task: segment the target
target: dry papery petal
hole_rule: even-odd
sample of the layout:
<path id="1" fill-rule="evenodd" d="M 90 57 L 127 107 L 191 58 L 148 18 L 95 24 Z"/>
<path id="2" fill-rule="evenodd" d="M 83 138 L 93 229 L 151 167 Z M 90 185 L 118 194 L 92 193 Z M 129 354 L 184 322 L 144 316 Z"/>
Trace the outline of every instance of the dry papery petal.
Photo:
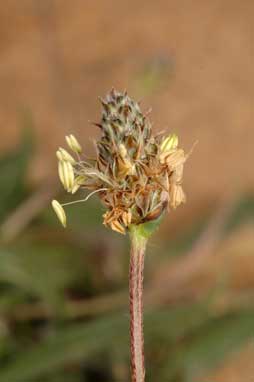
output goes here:
<path id="1" fill-rule="evenodd" d="M 170 194 L 170 204 L 174 209 L 178 207 L 181 203 L 185 203 L 186 201 L 186 197 L 183 190 L 181 185 L 173 184 L 172 183 Z"/>
<path id="2" fill-rule="evenodd" d="M 131 223 L 131 221 L 132 215 L 130 211 L 126 212 L 125 210 L 122 215 L 122 220 L 125 226 L 128 227 Z"/>
<path id="3" fill-rule="evenodd" d="M 165 162 L 171 170 L 173 170 L 180 165 L 181 165 L 186 161 L 186 157 L 183 149 L 178 149 L 174 151 L 173 151 L 168 155 L 165 158 Z"/>
<path id="4" fill-rule="evenodd" d="M 119 157 L 118 160 L 118 175 L 120 176 L 124 176 L 128 175 L 133 174 L 134 170 L 135 167 L 133 163 L 130 162 L 130 160 L 124 158 L 124 159 Z"/>
<path id="5" fill-rule="evenodd" d="M 125 234 L 125 230 L 124 228 L 118 220 L 116 220 L 110 223 L 110 225 L 111 229 L 119 233 L 124 234 Z"/>
<path id="6" fill-rule="evenodd" d="M 170 182 L 176 184 L 181 184 L 183 176 L 183 171 L 184 167 L 183 164 L 178 165 L 171 173 L 170 176 Z"/>

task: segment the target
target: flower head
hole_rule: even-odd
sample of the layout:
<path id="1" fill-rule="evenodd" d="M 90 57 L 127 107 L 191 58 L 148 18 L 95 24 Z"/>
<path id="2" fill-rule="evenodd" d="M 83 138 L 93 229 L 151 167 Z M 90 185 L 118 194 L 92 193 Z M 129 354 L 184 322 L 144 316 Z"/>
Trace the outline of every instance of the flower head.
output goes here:
<path id="1" fill-rule="evenodd" d="M 82 156 L 81 146 L 73 134 L 66 137 L 67 144 L 76 155 L 76 160 L 65 150 L 61 148 L 56 152 L 59 160 L 59 177 L 65 189 L 69 192 L 74 193 L 79 189 L 84 189 L 92 191 L 84 200 L 96 192 L 107 210 L 103 216 L 105 225 L 118 232 L 124 234 L 126 230 L 131 224 L 138 225 L 158 218 L 168 206 L 175 208 L 186 200 L 182 187 L 183 167 L 187 157 L 182 149 L 178 148 L 178 138 L 175 134 L 164 137 L 153 135 L 150 122 L 146 115 L 141 112 L 139 104 L 134 101 L 125 93 L 118 92 L 113 89 L 101 102 L 103 107 L 101 121 L 95 124 L 101 129 L 101 137 L 96 143 L 96 157 L 92 160 L 85 160 Z"/>

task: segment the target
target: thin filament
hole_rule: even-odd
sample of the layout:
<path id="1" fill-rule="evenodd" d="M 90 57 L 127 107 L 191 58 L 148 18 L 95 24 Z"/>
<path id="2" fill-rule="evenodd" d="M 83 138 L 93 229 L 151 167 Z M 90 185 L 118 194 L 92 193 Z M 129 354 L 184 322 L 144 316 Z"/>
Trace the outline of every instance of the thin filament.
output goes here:
<path id="1" fill-rule="evenodd" d="M 63 206 L 65 206 L 73 204 L 87 201 L 90 197 L 96 193 L 103 191 L 109 190 L 106 188 L 102 188 L 97 190 L 96 190 L 90 193 L 85 199 L 81 199 L 66 203 L 60 204 Z"/>

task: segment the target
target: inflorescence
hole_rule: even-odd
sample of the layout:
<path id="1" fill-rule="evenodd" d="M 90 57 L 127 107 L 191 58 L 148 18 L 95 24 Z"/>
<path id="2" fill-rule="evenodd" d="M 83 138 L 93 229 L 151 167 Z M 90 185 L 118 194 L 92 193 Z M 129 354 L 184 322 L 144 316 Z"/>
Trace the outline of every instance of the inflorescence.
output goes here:
<path id="1" fill-rule="evenodd" d="M 103 107 L 101 121 L 95 124 L 101 131 L 101 138 L 96 143 L 96 158 L 91 160 L 83 157 L 81 145 L 73 135 L 66 136 L 67 145 L 75 155 L 75 158 L 63 148 L 59 148 L 56 154 L 59 161 L 58 166 L 59 178 L 66 191 L 73 194 L 79 189 L 83 189 L 91 191 L 85 199 L 74 201 L 79 202 L 86 200 L 96 192 L 106 209 L 103 224 L 120 233 L 124 234 L 131 224 L 138 225 L 158 218 L 166 209 L 175 208 L 186 200 L 182 187 L 183 167 L 187 157 L 183 149 L 178 148 L 178 137 L 174 134 L 167 136 L 157 135 L 153 136 L 151 126 L 147 114 L 143 114 L 140 109 L 139 104 L 134 101 L 126 93 L 121 93 L 112 89 L 105 99 L 100 99 Z M 53 199 L 52 205 L 61 223 L 66 227 L 66 217 L 63 206 L 74 203 L 61 204 Z"/>

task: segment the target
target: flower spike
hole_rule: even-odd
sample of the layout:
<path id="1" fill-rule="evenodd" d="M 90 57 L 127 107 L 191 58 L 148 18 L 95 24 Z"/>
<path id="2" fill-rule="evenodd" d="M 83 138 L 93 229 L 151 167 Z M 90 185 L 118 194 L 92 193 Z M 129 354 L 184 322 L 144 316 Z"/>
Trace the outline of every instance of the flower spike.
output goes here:
<path id="1" fill-rule="evenodd" d="M 103 107 L 101 119 L 98 123 L 101 133 L 100 139 L 96 142 L 96 157 L 89 160 L 82 158 L 82 149 L 80 144 L 73 134 L 66 136 L 66 141 L 70 149 L 78 156 L 76 160 L 64 148 L 58 148 L 57 157 L 59 161 L 58 170 L 60 180 L 67 192 L 74 194 L 78 189 L 91 191 L 87 197 L 76 202 L 86 201 L 92 195 L 97 194 L 105 207 L 107 212 L 103 215 L 105 225 L 122 234 L 133 225 L 138 225 L 158 219 L 168 206 L 174 208 L 185 202 L 185 195 L 182 188 L 183 168 L 187 157 L 183 149 L 179 148 L 179 140 L 177 134 L 171 134 L 165 137 L 153 135 L 150 123 L 147 114 L 143 114 L 138 103 L 131 99 L 126 92 L 122 93 L 112 89 L 107 96 L 101 102 Z"/>
<path id="2" fill-rule="evenodd" d="M 81 145 L 72 134 L 66 136 L 67 145 L 76 155 L 76 161 L 64 148 L 59 148 L 56 154 L 59 161 L 58 168 L 59 178 L 65 189 L 73 194 L 79 189 L 90 191 L 84 198 L 62 204 L 55 200 L 52 201 L 52 206 L 62 225 L 66 227 L 66 217 L 63 206 L 85 202 L 95 194 L 99 197 L 106 210 L 103 216 L 103 224 L 120 234 L 129 233 L 131 244 L 129 275 L 130 324 L 131 374 L 131 381 L 145 382 L 145 376 L 143 326 L 143 274 L 145 250 L 148 238 L 160 224 L 164 211 L 177 207 L 186 200 L 182 185 L 184 165 L 189 155 L 184 152 L 179 146 L 178 136 L 174 134 L 164 137 L 152 134 L 152 130 L 147 113 L 141 113 L 140 104 L 131 99 L 126 92 L 122 93 L 112 89 L 104 99 L 100 99 L 102 106 L 101 120 L 94 125 L 100 127 L 101 137 L 95 144 L 96 148 L 96 157 L 92 159 L 83 158 Z"/>

